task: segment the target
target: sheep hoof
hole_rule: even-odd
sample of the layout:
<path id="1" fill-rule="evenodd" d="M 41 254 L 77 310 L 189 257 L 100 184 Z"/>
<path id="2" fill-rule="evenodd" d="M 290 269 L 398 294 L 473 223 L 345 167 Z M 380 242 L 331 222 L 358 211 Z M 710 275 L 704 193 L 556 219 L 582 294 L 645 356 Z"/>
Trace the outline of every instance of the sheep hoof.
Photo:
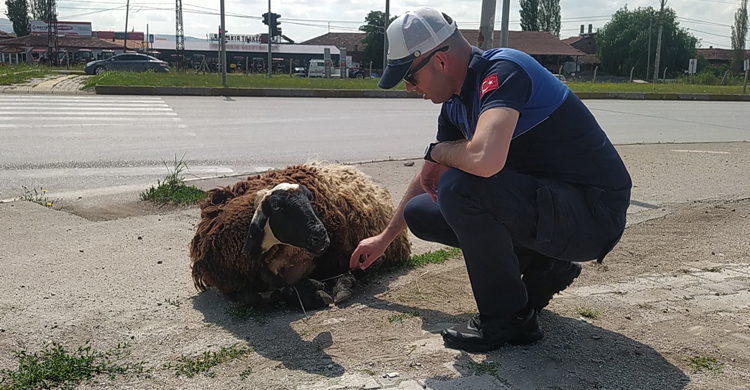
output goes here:
<path id="1" fill-rule="evenodd" d="M 337 304 L 346 300 L 350 298 L 353 292 L 352 289 L 355 283 L 355 278 L 351 275 L 344 275 L 337 280 L 335 285 L 333 289 L 334 301 Z"/>
<path id="2" fill-rule="evenodd" d="M 321 290 L 325 290 L 325 284 L 321 282 L 314 279 L 307 279 L 300 281 L 293 286 L 300 292 L 308 292 L 310 293 Z"/>
<path id="3" fill-rule="evenodd" d="M 300 300 L 304 310 L 313 310 L 328 307 L 333 301 L 330 295 L 324 291 L 320 290 L 317 290 L 313 292 L 307 292 L 299 291 L 299 296 L 292 297 L 291 303 L 295 305 L 300 305 Z"/>

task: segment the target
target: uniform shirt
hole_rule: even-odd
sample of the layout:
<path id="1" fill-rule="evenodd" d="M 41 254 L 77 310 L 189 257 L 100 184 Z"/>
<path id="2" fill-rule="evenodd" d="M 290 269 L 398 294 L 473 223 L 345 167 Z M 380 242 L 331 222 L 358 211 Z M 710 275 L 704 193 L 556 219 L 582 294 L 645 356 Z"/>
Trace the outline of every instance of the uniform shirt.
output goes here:
<path id="1" fill-rule="evenodd" d="M 632 184 L 630 176 L 619 155 L 589 110 L 567 87 L 528 55 L 515 51 L 507 58 L 490 60 L 482 56 L 493 57 L 475 47 L 472 51 L 472 58 L 460 94 L 454 96 L 443 104 L 438 121 L 438 142 L 473 138 L 479 115 L 488 109 L 500 107 L 507 107 L 520 112 L 519 122 L 515 130 L 504 169 L 510 169 L 516 172 L 539 178 L 548 178 L 601 190 L 597 191 L 621 207 L 627 208 Z"/>

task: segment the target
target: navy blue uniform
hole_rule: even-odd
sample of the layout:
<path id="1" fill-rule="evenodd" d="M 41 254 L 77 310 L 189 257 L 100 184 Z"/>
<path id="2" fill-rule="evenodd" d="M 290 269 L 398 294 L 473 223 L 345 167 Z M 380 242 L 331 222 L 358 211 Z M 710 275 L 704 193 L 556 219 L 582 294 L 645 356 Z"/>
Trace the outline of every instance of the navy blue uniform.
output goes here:
<path id="1" fill-rule="evenodd" d="M 504 168 L 492 177 L 482 178 L 451 168 L 439 180 L 437 205 L 425 194 L 415 197 L 405 207 L 404 216 L 411 231 L 420 238 L 462 248 L 480 314 L 498 317 L 510 317 L 526 305 L 526 291 L 520 276 L 531 261 L 558 259 L 574 261 L 601 260 L 619 240 L 624 230 L 626 213 L 630 199 L 631 179 L 619 155 L 588 109 L 567 87 L 530 56 L 512 49 L 493 49 L 485 52 L 473 47 L 472 58 L 461 92 L 444 103 L 438 121 L 438 141 L 472 139 L 480 113 L 492 108 L 508 107 L 520 113 Z"/>

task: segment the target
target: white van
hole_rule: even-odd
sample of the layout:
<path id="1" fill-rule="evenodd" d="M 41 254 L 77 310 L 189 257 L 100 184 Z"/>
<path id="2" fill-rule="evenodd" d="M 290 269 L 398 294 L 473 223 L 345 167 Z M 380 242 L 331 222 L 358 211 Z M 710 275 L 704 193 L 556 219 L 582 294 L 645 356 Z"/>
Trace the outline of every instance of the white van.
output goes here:
<path id="1" fill-rule="evenodd" d="M 308 77 L 314 77 L 325 78 L 325 60 L 321 59 L 313 59 L 309 61 L 308 73 Z M 331 78 L 340 78 L 340 68 L 331 67 Z"/>

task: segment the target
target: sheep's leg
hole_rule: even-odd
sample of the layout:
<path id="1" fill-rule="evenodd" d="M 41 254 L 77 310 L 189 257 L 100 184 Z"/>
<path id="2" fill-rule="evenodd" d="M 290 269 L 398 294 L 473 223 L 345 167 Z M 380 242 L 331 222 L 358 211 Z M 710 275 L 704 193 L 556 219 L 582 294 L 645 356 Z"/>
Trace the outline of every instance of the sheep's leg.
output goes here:
<path id="1" fill-rule="evenodd" d="M 333 289 L 333 298 L 335 305 L 348 299 L 352 296 L 353 291 L 353 287 L 356 281 L 353 275 L 349 274 L 345 274 L 338 279 Z"/>
<path id="2" fill-rule="evenodd" d="M 301 281 L 294 285 L 294 288 L 290 288 L 287 293 L 288 297 L 286 302 L 296 305 L 302 304 L 305 310 L 311 310 L 326 307 L 332 303 L 333 303 L 333 299 L 328 293 L 324 291 L 325 284 L 313 279 L 307 279 Z"/>

